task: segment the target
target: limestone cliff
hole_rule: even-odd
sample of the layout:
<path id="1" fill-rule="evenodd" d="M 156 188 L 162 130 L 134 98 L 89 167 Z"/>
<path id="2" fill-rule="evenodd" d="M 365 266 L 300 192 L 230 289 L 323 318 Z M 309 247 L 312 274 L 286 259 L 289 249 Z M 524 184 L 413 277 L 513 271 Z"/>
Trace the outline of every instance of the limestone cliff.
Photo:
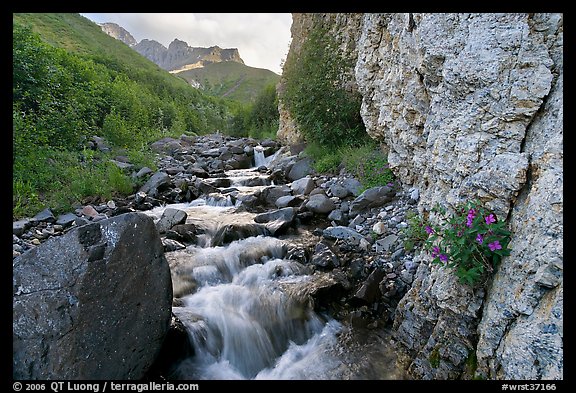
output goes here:
<path id="1" fill-rule="evenodd" d="M 136 39 L 126 30 L 122 27 L 115 23 L 106 23 L 98 24 L 104 32 L 113 37 L 125 43 L 126 45 L 131 46 L 137 44 Z"/>
<path id="2" fill-rule="evenodd" d="M 305 38 L 307 28 L 315 23 L 329 23 L 352 43 L 356 55 L 355 82 L 363 98 L 361 113 L 369 135 L 388 147 L 390 166 L 402 183 L 419 189 L 421 197 L 418 207 L 423 214 L 439 203 L 450 209 L 460 202 L 477 197 L 500 217 L 508 220 L 513 234 L 511 255 L 503 260 L 492 281 L 483 289 L 474 290 L 460 284 L 450 271 L 429 264 L 429 257 L 423 253 L 414 284 L 398 306 L 393 327 L 396 340 L 411 375 L 423 379 L 446 379 L 479 377 L 491 379 L 563 379 L 563 369 L 563 22 L 563 14 L 366 14 L 352 18 L 348 15 L 294 15 L 292 52 Z"/>
<path id="3" fill-rule="evenodd" d="M 176 39 L 173 40 L 167 48 L 156 41 L 144 39 L 132 48 L 167 71 L 177 72 L 195 68 L 202 67 L 207 64 L 226 61 L 232 61 L 244 64 L 236 48 L 224 49 L 217 46 L 206 48 L 189 46 L 186 42 Z"/>

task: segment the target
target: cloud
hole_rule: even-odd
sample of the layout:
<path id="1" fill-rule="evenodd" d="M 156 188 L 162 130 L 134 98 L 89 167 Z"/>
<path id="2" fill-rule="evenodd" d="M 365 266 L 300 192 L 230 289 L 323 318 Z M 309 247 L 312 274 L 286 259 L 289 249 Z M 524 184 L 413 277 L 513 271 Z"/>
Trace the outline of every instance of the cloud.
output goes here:
<path id="1" fill-rule="evenodd" d="M 187 42 L 190 46 L 205 47 L 218 45 L 223 48 L 238 48 L 241 56 L 246 64 L 253 67 L 269 69 L 277 73 L 281 72 L 280 63 L 287 56 L 290 40 L 290 28 L 292 21 L 291 14 L 271 13 L 85 13 L 81 14 L 97 23 L 110 22 L 117 23 L 131 33 L 138 42 L 144 39 L 156 40 L 167 47 L 175 38 Z"/>

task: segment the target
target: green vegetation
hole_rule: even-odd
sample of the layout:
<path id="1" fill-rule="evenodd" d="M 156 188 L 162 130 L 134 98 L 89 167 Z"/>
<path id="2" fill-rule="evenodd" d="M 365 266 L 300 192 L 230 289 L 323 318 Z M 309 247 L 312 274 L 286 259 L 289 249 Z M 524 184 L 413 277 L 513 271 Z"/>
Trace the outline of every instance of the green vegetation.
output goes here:
<path id="1" fill-rule="evenodd" d="M 220 130 L 225 131 L 230 122 L 231 110 L 221 99 L 205 95 L 189 86 L 186 82 L 162 70 L 120 42 L 102 32 L 98 26 L 77 14 L 13 14 L 13 218 L 33 215 L 39 210 L 48 206 L 61 213 L 86 196 L 99 196 L 106 199 L 115 194 L 124 195 L 132 192 L 135 186 L 127 175 L 108 162 L 110 157 L 85 151 L 88 140 L 94 135 L 104 137 L 111 145 L 113 154 L 121 151 L 134 159 L 137 165 L 151 165 L 146 148 L 149 143 L 165 136 L 178 137 L 182 134 L 201 134 Z"/>
<path id="2" fill-rule="evenodd" d="M 233 107 L 232 111 L 235 113 L 231 121 L 232 123 L 229 129 L 229 134 L 235 136 L 248 136 L 259 139 L 269 138 L 275 139 L 279 124 L 278 101 L 275 85 L 268 85 L 261 90 L 254 103 L 245 105 L 239 104 Z"/>
<path id="3" fill-rule="evenodd" d="M 287 58 L 283 72 L 285 83 L 281 97 L 286 106 L 294 118 L 307 142 L 333 149 L 343 146 L 361 146 L 368 138 L 360 114 L 361 97 L 359 93 L 346 90 L 345 86 L 350 78 L 345 74 L 353 69 L 353 60 L 342 53 L 332 35 L 323 28 L 316 27 L 309 34 L 306 40 L 302 44 L 301 50 L 298 56 L 293 54 Z"/>
<path id="4" fill-rule="evenodd" d="M 438 367 L 440 364 L 440 360 L 439 347 L 435 347 L 430 354 L 428 358 L 429 361 L 432 368 L 438 368 Z"/>
<path id="5" fill-rule="evenodd" d="M 250 104 L 255 102 L 261 93 L 267 86 L 271 85 L 275 86 L 280 81 L 280 76 L 269 70 L 251 67 L 231 61 L 209 64 L 202 68 L 193 69 L 177 73 L 176 75 L 183 78 L 188 81 L 196 81 L 200 83 L 202 92 L 216 96 L 223 97 L 244 104 Z"/>
<path id="6" fill-rule="evenodd" d="M 453 268 L 455 273 L 462 283 L 474 286 L 483 284 L 499 263 L 502 257 L 510 254 L 509 246 L 511 233 L 506 228 L 506 222 L 498 220 L 495 214 L 483 207 L 479 201 L 472 201 L 457 207 L 454 214 L 450 214 L 443 208 L 438 206 L 431 210 L 439 215 L 440 225 L 426 225 L 425 230 L 429 236 L 426 240 L 424 246 L 434 258 L 432 262 L 448 268 Z"/>
<path id="7" fill-rule="evenodd" d="M 426 225 L 425 220 L 416 213 L 412 211 L 407 211 L 406 216 L 408 223 L 408 227 L 402 230 L 403 234 L 405 235 L 404 246 L 405 250 L 409 252 L 413 250 L 416 247 L 421 247 L 428 237 L 429 236 L 425 229 Z"/>

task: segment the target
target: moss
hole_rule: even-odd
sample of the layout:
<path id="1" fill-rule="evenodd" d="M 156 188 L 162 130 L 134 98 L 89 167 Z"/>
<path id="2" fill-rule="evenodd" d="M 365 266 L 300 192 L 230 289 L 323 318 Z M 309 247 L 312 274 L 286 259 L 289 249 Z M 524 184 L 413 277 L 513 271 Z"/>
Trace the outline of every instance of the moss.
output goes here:
<path id="1" fill-rule="evenodd" d="M 440 362 L 439 347 L 435 347 L 430 354 L 428 358 L 429 361 L 432 368 L 438 368 Z"/>

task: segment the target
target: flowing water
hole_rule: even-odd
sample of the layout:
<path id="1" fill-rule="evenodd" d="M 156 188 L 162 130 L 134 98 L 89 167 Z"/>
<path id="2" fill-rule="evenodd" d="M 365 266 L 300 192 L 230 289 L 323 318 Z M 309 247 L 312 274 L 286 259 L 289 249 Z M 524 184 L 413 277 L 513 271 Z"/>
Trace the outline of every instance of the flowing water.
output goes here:
<path id="1" fill-rule="evenodd" d="M 365 343 L 358 340 L 359 336 L 331 317 L 315 312 L 309 294 L 316 284 L 320 286 L 325 277 L 320 274 L 312 274 L 311 268 L 295 261 L 286 259 L 289 240 L 270 237 L 264 225 L 253 222 L 254 214 L 244 211 L 229 199 L 218 194 L 191 203 L 168 205 L 147 212 L 158 220 L 167 206 L 187 211 L 187 222 L 195 225 L 201 233 L 196 244 L 181 250 L 166 254 L 171 267 L 175 300 L 174 313 L 187 328 L 194 350 L 194 355 L 184 360 L 175 367 L 171 377 L 181 379 L 387 379 L 396 378 L 388 363 L 389 355 L 383 352 L 373 354 L 378 361 L 369 358 Z M 254 169 L 268 162 L 261 149 L 255 149 L 255 168 L 251 170 L 239 170 L 226 172 L 229 181 L 214 180 L 224 186 L 248 193 L 271 184 L 269 180 Z M 368 348 L 385 348 L 388 337 L 376 337 L 377 343 Z"/>

